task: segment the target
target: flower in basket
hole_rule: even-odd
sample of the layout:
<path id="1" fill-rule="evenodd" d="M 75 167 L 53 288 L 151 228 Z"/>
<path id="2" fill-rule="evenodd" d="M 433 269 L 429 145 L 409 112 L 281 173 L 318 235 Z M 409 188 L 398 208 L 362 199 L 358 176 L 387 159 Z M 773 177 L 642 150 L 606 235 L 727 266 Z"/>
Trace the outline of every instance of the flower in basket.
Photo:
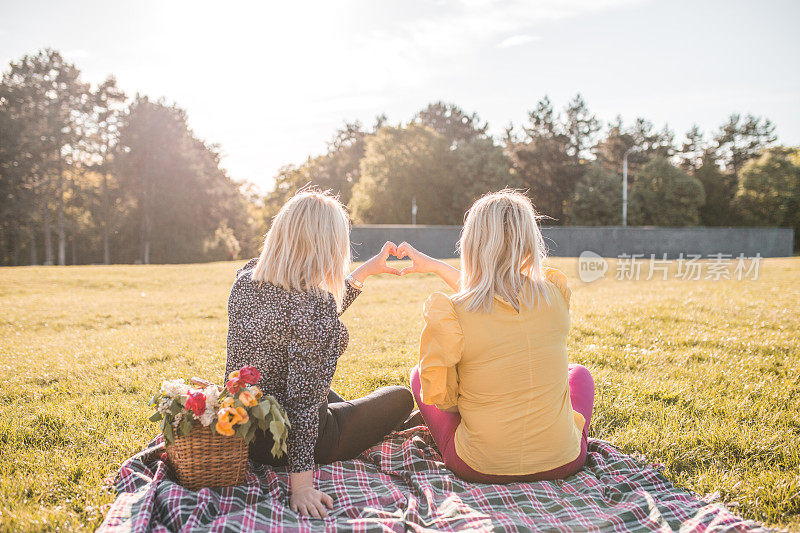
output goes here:
<path id="1" fill-rule="evenodd" d="M 196 424 L 209 428 L 212 432 L 225 437 L 239 437 L 249 444 L 255 437 L 255 432 L 259 429 L 272 433 L 274 444 L 271 453 L 278 458 L 286 452 L 286 441 L 290 427 L 286 413 L 273 396 L 265 394 L 255 385 L 260 378 L 260 372 L 254 367 L 247 366 L 230 374 L 224 388 L 199 379 L 193 379 L 194 388 L 181 379 L 163 381 L 159 391 L 152 397 L 151 404 L 156 411 L 151 417 L 152 421 L 161 423 L 161 429 L 167 446 L 173 444 L 177 438 L 188 436 Z"/>
<path id="2" fill-rule="evenodd" d="M 206 407 L 206 399 L 205 395 L 202 391 L 194 390 L 190 390 L 187 396 L 187 399 L 185 403 L 185 407 L 194 413 L 198 417 L 204 414 Z"/>
<path id="3" fill-rule="evenodd" d="M 259 370 L 254 367 L 250 366 L 244 366 L 239 372 L 239 380 L 243 382 L 248 385 L 256 385 L 260 379 L 260 374 Z"/>
<path id="4" fill-rule="evenodd" d="M 260 371 L 254 367 L 250 366 L 246 366 L 237 371 L 230 373 L 226 385 L 228 392 L 233 395 L 250 385 L 254 386 L 260 379 Z"/>

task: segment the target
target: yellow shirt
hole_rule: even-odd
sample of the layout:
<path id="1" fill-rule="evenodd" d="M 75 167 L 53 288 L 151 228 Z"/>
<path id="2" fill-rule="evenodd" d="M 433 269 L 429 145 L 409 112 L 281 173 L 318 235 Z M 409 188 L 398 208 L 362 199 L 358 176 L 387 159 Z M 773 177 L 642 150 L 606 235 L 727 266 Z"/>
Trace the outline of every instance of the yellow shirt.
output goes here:
<path id="1" fill-rule="evenodd" d="M 455 435 L 455 448 L 459 457 L 475 470 L 486 474 L 505 475 L 523 475 L 545 471 L 565 465 L 579 456 L 584 417 L 572 409 L 569 393 L 566 339 L 570 327 L 569 304 L 570 293 L 565 275 L 556 269 L 545 269 L 548 302 L 542 301 L 530 309 L 523 308 L 518 312 L 502 297 L 496 297 L 491 313 L 471 312 L 442 293 L 433 293 L 424 306 L 425 327 L 422 332 L 420 350 L 420 376 L 423 402 L 444 409 L 457 406 L 462 418 Z"/>

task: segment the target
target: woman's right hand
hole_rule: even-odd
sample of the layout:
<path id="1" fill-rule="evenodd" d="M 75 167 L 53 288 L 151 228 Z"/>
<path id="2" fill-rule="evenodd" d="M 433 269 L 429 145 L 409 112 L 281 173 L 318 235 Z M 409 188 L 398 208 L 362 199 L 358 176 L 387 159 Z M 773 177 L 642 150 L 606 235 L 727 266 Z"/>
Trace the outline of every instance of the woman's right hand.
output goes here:
<path id="1" fill-rule="evenodd" d="M 290 508 L 301 515 L 306 517 L 323 518 L 327 516 L 327 509 L 333 509 L 333 500 L 329 495 L 310 486 L 297 489 L 292 488 L 290 495 Z"/>
<path id="2" fill-rule="evenodd" d="M 332 509 L 333 505 L 333 499 L 325 493 L 315 489 L 313 483 L 313 471 L 290 473 L 290 508 L 301 515 L 306 517 L 323 518 L 327 516 L 327 509 Z"/>
<path id="3" fill-rule="evenodd" d="M 444 262 L 433 258 L 417 250 L 411 245 L 405 241 L 398 246 L 394 255 L 400 259 L 407 257 L 412 260 L 412 265 L 401 270 L 399 275 L 404 275 L 412 273 L 433 273 L 439 275 L 453 290 L 458 291 L 459 289 L 460 271 Z"/>

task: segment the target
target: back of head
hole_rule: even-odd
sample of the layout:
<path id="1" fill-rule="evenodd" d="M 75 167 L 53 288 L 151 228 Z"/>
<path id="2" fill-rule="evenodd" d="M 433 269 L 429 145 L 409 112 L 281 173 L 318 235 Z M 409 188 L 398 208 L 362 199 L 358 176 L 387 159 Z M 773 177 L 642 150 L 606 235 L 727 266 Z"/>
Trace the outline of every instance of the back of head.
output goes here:
<path id="1" fill-rule="evenodd" d="M 253 281 L 270 283 L 288 290 L 297 290 L 307 292 L 330 293 L 340 309 L 344 293 L 344 286 L 350 263 L 350 227 L 348 215 L 339 200 L 329 193 L 315 190 L 302 190 L 284 204 L 273 220 L 265 239 L 263 249 L 252 275 Z"/>
<path id="2" fill-rule="evenodd" d="M 542 262 L 546 255 L 543 238 L 537 221 L 538 217 L 529 198 L 516 190 L 504 190 L 485 195 L 474 203 L 467 214 L 460 241 L 461 261 L 461 288 L 454 300 L 465 303 L 467 310 L 490 312 L 495 296 L 501 296 L 519 311 L 521 306 L 533 307 L 539 298 L 548 298 L 543 288 Z"/>

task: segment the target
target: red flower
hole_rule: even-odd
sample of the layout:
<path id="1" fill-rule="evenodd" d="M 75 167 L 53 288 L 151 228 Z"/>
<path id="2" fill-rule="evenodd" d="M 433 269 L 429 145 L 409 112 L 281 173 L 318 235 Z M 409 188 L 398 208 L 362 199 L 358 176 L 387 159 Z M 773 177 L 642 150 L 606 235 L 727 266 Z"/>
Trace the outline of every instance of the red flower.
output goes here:
<path id="1" fill-rule="evenodd" d="M 246 366 L 241 368 L 239 372 L 239 376 L 240 380 L 246 384 L 251 385 L 255 385 L 259 381 L 261 376 L 259 370 L 254 367 L 250 366 Z"/>
<path id="2" fill-rule="evenodd" d="M 206 398 L 203 392 L 193 390 L 188 393 L 188 397 L 185 404 L 186 408 L 190 410 L 197 416 L 201 416 L 204 412 L 206 408 Z"/>
<path id="3" fill-rule="evenodd" d="M 226 388 L 227 388 L 230 394 L 235 395 L 240 389 L 242 385 L 239 378 L 233 378 L 228 380 L 226 384 Z"/>

